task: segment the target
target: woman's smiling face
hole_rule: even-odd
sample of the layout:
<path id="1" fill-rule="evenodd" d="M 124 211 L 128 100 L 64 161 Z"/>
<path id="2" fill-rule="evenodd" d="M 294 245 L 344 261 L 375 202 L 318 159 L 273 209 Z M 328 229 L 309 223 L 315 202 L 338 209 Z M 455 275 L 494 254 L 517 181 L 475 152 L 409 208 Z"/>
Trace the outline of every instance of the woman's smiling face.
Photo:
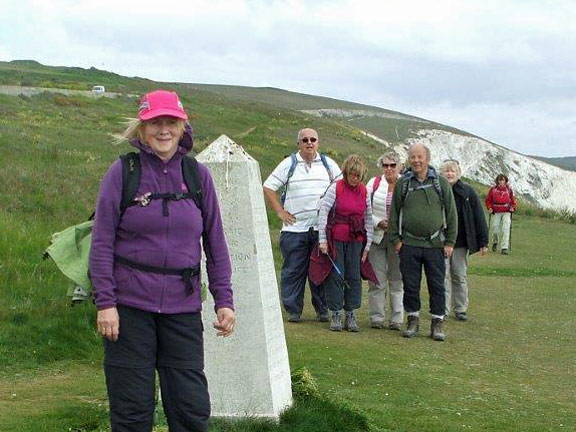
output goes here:
<path id="1" fill-rule="evenodd" d="M 169 160 L 176 152 L 178 145 L 183 133 L 183 128 L 182 121 L 174 117 L 166 116 L 161 116 L 144 122 L 143 133 L 143 139 L 145 144 L 149 146 L 160 159 L 165 160 Z"/>

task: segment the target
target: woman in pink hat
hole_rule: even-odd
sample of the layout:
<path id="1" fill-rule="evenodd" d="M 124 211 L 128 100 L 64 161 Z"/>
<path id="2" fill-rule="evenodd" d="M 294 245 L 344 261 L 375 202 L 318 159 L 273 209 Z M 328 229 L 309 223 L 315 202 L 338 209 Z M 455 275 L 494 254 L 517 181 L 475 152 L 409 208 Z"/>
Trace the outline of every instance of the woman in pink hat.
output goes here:
<path id="1" fill-rule="evenodd" d="M 204 368 L 203 348 L 202 299 L 199 267 L 201 258 L 201 238 L 207 258 L 206 266 L 211 294 L 214 298 L 217 320 L 214 324 L 218 335 L 226 337 L 232 334 L 236 320 L 231 285 L 231 265 L 213 181 L 208 168 L 185 155 L 193 148 L 193 137 L 186 113 L 176 93 L 160 90 L 146 94 L 140 101 L 139 119 L 132 122 L 123 135 L 139 152 L 122 157 L 112 165 L 102 181 L 96 210 L 90 259 L 90 270 L 95 304 L 98 310 L 97 323 L 99 333 L 104 337 L 105 351 L 104 365 L 110 406 L 112 432 L 152 431 L 155 402 L 155 369 L 159 374 L 164 408 L 171 432 L 205 431 L 210 413 L 210 404 Z M 126 197 L 126 191 L 135 180 L 137 189 L 133 196 Z M 199 188 L 190 187 L 195 181 Z"/>

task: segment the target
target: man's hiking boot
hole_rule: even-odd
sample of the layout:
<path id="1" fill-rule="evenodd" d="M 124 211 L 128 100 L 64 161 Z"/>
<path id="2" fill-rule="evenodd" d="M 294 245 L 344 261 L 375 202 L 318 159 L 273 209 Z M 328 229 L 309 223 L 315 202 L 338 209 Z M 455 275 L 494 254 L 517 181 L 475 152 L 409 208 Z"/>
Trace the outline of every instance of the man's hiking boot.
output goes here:
<path id="1" fill-rule="evenodd" d="M 492 248 L 492 252 L 496 252 L 497 248 L 497 243 L 493 243 Z"/>
<path id="2" fill-rule="evenodd" d="M 359 332 L 359 327 L 357 323 L 356 322 L 355 317 L 353 312 L 346 312 L 345 323 L 344 328 L 350 332 Z"/>
<path id="3" fill-rule="evenodd" d="M 389 330 L 398 331 L 402 330 L 401 329 L 402 324 L 399 322 L 391 322 L 389 325 Z"/>
<path id="4" fill-rule="evenodd" d="M 431 324 L 431 338 L 436 341 L 444 341 L 445 339 L 445 335 L 443 331 L 443 322 L 444 322 L 442 318 L 433 318 Z"/>
<path id="5" fill-rule="evenodd" d="M 419 331 L 419 316 L 413 315 L 409 315 L 407 319 L 407 326 L 406 330 L 403 331 L 402 336 L 407 338 L 411 338 L 417 336 Z"/>
<path id="6" fill-rule="evenodd" d="M 334 311 L 331 316 L 330 325 L 330 330 L 333 331 L 338 331 L 338 332 L 342 331 L 342 322 L 341 315 L 340 311 Z"/>
<path id="7" fill-rule="evenodd" d="M 327 313 L 317 313 L 316 316 L 316 321 L 321 322 L 329 322 L 330 320 L 329 314 Z"/>
<path id="8" fill-rule="evenodd" d="M 372 321 L 371 324 L 371 328 L 378 329 L 383 329 L 384 327 L 384 323 L 380 321 Z"/>
<path id="9" fill-rule="evenodd" d="M 288 316 L 288 322 L 297 323 L 299 323 L 301 320 L 301 314 L 297 313 L 289 313 Z"/>
<path id="10" fill-rule="evenodd" d="M 509 253 L 508 249 L 502 249 L 501 253 L 504 255 L 509 255 Z"/>
<path id="11" fill-rule="evenodd" d="M 467 313 L 465 312 L 457 312 L 456 311 L 455 316 L 458 321 L 466 321 L 468 320 Z"/>

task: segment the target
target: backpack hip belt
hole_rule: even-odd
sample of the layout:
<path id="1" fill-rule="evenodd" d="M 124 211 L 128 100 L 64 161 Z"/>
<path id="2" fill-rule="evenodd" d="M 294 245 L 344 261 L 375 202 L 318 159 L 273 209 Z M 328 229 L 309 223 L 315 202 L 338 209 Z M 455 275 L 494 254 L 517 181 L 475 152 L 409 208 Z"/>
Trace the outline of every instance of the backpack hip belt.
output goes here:
<path id="1" fill-rule="evenodd" d="M 117 255 L 114 255 L 115 261 L 127 267 L 128 267 L 143 271 L 157 274 L 170 275 L 181 275 L 186 286 L 188 295 L 192 294 L 193 291 L 192 278 L 200 274 L 200 265 L 178 269 L 176 268 L 162 267 L 158 267 L 145 264 L 139 263 Z"/>

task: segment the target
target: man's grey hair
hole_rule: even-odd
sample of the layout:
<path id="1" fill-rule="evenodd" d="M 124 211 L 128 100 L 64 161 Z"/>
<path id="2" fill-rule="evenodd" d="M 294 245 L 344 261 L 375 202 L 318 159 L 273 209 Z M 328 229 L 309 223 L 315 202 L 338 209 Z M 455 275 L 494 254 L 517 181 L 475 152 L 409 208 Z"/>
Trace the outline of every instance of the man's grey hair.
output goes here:
<path id="1" fill-rule="evenodd" d="M 431 159 L 431 153 L 429 148 L 425 144 L 419 143 L 415 143 L 411 145 L 410 146 L 408 150 L 408 155 L 410 155 L 414 148 L 418 146 L 419 146 L 423 147 L 426 153 L 428 161 L 429 160 Z"/>
<path id="2" fill-rule="evenodd" d="M 298 133 L 297 138 L 297 142 L 300 142 L 302 135 L 305 130 L 309 130 L 314 131 L 317 137 L 319 136 L 317 131 L 315 129 L 308 127 L 304 128 L 302 128 Z"/>
<path id="3" fill-rule="evenodd" d="M 394 151 L 388 151 L 380 156 L 377 161 L 376 164 L 378 168 L 382 168 L 383 164 L 386 159 L 390 160 L 398 164 L 400 164 L 400 156 Z"/>

